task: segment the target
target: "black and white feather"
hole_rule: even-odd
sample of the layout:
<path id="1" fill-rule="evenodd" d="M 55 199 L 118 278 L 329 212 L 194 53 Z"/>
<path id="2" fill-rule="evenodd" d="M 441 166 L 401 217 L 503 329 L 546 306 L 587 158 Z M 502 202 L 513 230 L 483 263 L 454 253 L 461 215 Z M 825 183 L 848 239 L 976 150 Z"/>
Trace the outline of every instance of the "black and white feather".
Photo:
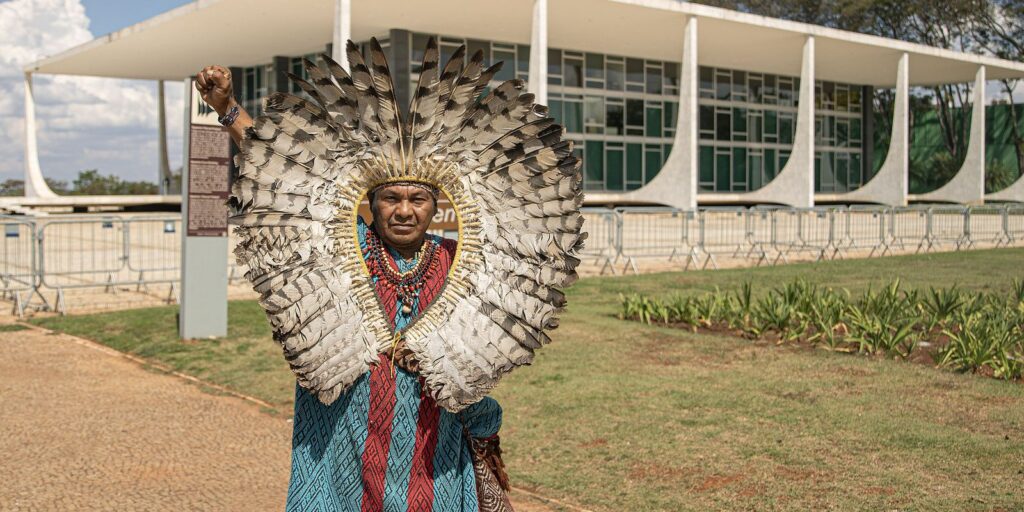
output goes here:
<path id="1" fill-rule="evenodd" d="M 305 97 L 274 93 L 242 143 L 237 161 L 240 171 L 229 199 L 238 213 L 231 218 L 241 239 L 234 252 L 244 266 L 298 382 L 329 405 L 364 373 L 395 338 L 376 299 L 355 236 L 354 220 L 359 203 L 369 188 L 390 181 L 413 179 L 437 184 L 450 197 L 460 219 L 459 251 L 443 292 L 402 336 L 417 358 L 428 389 L 440 405 L 455 412 L 483 398 L 508 371 L 533 361 L 534 351 L 550 341 L 547 332 L 555 327 L 566 302 L 561 289 L 576 281 L 577 253 L 583 246 L 580 163 L 562 129 L 518 79 L 506 81 L 484 93 L 501 64 L 485 69 L 480 52 L 467 59 L 461 47 L 442 68 L 436 43 L 431 38 L 407 116 L 399 107 L 382 47 L 373 39 L 367 60 L 356 45 L 348 42 L 349 72 L 324 55 L 320 65 L 306 61 L 308 80 L 292 75 Z"/>

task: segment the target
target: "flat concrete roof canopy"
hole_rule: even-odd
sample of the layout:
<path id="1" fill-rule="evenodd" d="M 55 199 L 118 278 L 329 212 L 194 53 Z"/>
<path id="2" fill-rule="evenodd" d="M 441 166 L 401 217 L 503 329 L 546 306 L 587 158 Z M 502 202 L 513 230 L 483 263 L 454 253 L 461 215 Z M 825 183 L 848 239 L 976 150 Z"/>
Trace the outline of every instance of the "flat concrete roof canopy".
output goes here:
<path id="1" fill-rule="evenodd" d="M 293 0 L 286 3 L 275 0 L 198 0 L 163 14 L 26 66 L 25 72 L 144 79 L 179 80 L 192 75 L 205 65 L 216 63 L 242 67 L 269 63 L 272 56 L 324 52 L 326 43 L 331 42 L 334 23 L 334 0 Z M 398 0 L 353 1 L 351 13 L 353 39 L 359 41 L 386 34 L 391 27 L 488 39 L 528 42 L 530 38 L 532 1 L 526 0 L 481 0 L 477 1 L 435 0 L 428 2 L 410 2 Z"/>
<path id="2" fill-rule="evenodd" d="M 326 52 L 326 43 L 349 38 L 360 42 L 396 29 L 461 38 L 531 45 L 530 89 L 542 103 L 547 103 L 546 49 L 553 48 L 681 63 L 677 129 L 659 174 L 637 190 L 588 193 L 595 201 L 624 204 L 655 202 L 690 209 L 700 202 L 758 202 L 812 206 L 816 199 L 861 201 L 902 206 L 910 199 L 976 204 L 984 201 L 986 80 L 1024 78 L 1024 63 L 942 49 L 895 40 L 673 0 L 290 0 L 197 0 L 172 11 L 25 66 L 26 122 L 26 195 L 53 196 L 42 176 L 36 151 L 32 74 L 41 73 L 135 79 L 182 80 L 210 63 L 242 67 L 269 64 L 277 57 Z M 791 156 L 775 178 L 754 192 L 698 192 L 699 65 L 803 78 Z M 853 193 L 815 193 L 816 150 L 814 84 L 817 80 L 895 89 L 898 99 L 889 148 L 881 174 Z M 908 87 L 953 83 L 974 83 L 972 121 L 968 155 L 954 179 L 934 193 L 908 197 Z M 990 199 L 1024 201 L 1024 178 Z M 344 62 L 345 56 L 335 49 L 334 54 Z"/>
<path id="3" fill-rule="evenodd" d="M 671 0 L 558 0 L 549 3 L 549 47 L 681 61 L 684 18 L 692 15 L 701 18 L 698 61 L 703 65 L 799 76 L 803 41 L 809 35 L 816 36 L 817 79 L 884 87 L 895 87 L 895 66 L 904 51 L 911 55 L 910 82 L 914 85 L 972 82 L 979 65 L 986 65 L 989 80 L 1024 77 L 1024 64 L 871 36 Z M 332 37 L 335 0 L 199 0 L 24 67 L 26 72 L 145 79 L 181 80 L 208 63 L 248 66 L 267 63 L 271 56 L 320 52 Z M 352 39 L 363 40 L 386 33 L 391 28 L 518 43 L 530 43 L 532 0 L 433 0 L 426 2 L 397 0 L 351 1 Z"/>

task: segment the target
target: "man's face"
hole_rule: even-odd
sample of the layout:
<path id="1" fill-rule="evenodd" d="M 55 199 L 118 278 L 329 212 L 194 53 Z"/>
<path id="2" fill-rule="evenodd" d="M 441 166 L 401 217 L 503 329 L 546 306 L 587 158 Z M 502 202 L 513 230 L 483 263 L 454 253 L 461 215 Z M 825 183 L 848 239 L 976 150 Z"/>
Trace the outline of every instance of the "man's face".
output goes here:
<path id="1" fill-rule="evenodd" d="M 371 207 L 374 217 L 374 224 L 383 241 L 396 248 L 405 248 L 418 247 L 421 243 L 436 211 L 436 205 L 431 193 L 419 187 L 407 185 L 395 185 L 380 189 L 375 193 Z"/>

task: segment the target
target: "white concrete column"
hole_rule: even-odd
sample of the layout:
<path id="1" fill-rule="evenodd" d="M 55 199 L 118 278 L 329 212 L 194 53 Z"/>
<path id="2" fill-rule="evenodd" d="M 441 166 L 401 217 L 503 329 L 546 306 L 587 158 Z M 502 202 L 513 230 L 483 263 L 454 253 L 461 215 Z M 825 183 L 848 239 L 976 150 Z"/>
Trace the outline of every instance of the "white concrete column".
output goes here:
<path id="1" fill-rule="evenodd" d="M 658 175 L 640 189 L 625 193 L 611 192 L 587 192 L 587 200 L 598 203 L 656 203 L 690 211 L 697 207 L 698 176 L 698 94 L 698 18 L 694 16 L 687 19 L 684 26 L 681 66 L 680 92 L 675 135 L 671 151 Z"/>
<path id="2" fill-rule="evenodd" d="M 335 0 L 335 9 L 334 24 L 332 46 L 332 58 L 344 68 L 349 68 L 346 49 L 347 42 L 352 38 L 351 31 L 351 0 Z"/>
<path id="3" fill-rule="evenodd" d="M 39 162 L 38 155 L 34 101 L 31 73 L 25 73 L 25 121 L 24 125 L 25 131 L 25 173 L 24 184 L 26 197 L 56 197 L 55 193 L 51 190 L 44 180 Z"/>
<path id="4" fill-rule="evenodd" d="M 981 204 L 984 200 L 984 184 L 986 157 L 985 144 L 986 128 L 985 124 L 986 98 L 986 66 L 980 66 L 977 72 L 973 92 L 973 102 L 969 140 L 963 165 L 950 181 L 935 191 L 915 196 L 911 199 L 924 202 L 945 202 L 967 204 Z"/>
<path id="5" fill-rule="evenodd" d="M 157 84 L 158 96 L 158 178 L 158 187 L 161 194 L 165 195 L 170 193 L 171 183 L 169 182 L 171 175 L 169 164 L 166 125 L 165 94 L 164 80 L 159 80 Z"/>
<path id="6" fill-rule="evenodd" d="M 788 162 L 773 180 L 756 191 L 735 195 L 739 200 L 750 202 L 762 202 L 783 204 L 795 207 L 812 207 L 814 203 L 815 110 L 815 40 L 813 36 L 808 36 L 803 46 L 799 98 L 794 144 Z M 734 195 L 725 194 L 730 197 Z"/>
<path id="7" fill-rule="evenodd" d="M 532 21 L 530 55 L 528 82 L 528 92 L 535 94 L 536 102 L 544 105 L 548 103 L 547 96 L 548 78 L 547 74 L 548 66 L 547 59 L 548 55 L 547 0 L 534 0 Z"/>
<path id="8" fill-rule="evenodd" d="M 891 206 L 907 206 L 909 170 L 909 54 L 903 53 L 897 65 L 897 76 L 891 138 L 886 158 L 878 173 L 857 190 L 835 196 L 838 200 L 875 203 Z M 872 141 L 864 141 L 866 145 Z M 870 161 L 865 165 L 873 165 Z"/>

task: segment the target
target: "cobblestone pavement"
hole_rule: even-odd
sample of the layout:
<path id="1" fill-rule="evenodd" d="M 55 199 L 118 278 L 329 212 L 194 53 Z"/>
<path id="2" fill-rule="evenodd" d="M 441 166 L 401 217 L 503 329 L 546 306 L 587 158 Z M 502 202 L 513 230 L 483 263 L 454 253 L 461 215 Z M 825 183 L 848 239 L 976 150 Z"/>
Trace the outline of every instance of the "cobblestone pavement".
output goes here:
<path id="1" fill-rule="evenodd" d="M 189 510 L 261 511 L 283 509 L 288 477 L 291 423 L 261 412 L 258 406 L 236 397 L 214 395 L 178 377 L 146 369 L 110 349 L 70 336 L 33 329 L 0 334 L 0 511 Z M 519 512 L 536 512 L 554 510 L 525 495 L 515 495 Z"/>
<path id="2" fill-rule="evenodd" d="M 209 394 L 179 378 L 150 371 L 110 351 L 97 350 L 73 337 L 33 330 L 0 333 L 0 452 L 5 455 L 0 467 L 0 510 L 282 510 L 289 466 L 290 423 L 260 412 L 258 407 L 237 398 Z"/>

